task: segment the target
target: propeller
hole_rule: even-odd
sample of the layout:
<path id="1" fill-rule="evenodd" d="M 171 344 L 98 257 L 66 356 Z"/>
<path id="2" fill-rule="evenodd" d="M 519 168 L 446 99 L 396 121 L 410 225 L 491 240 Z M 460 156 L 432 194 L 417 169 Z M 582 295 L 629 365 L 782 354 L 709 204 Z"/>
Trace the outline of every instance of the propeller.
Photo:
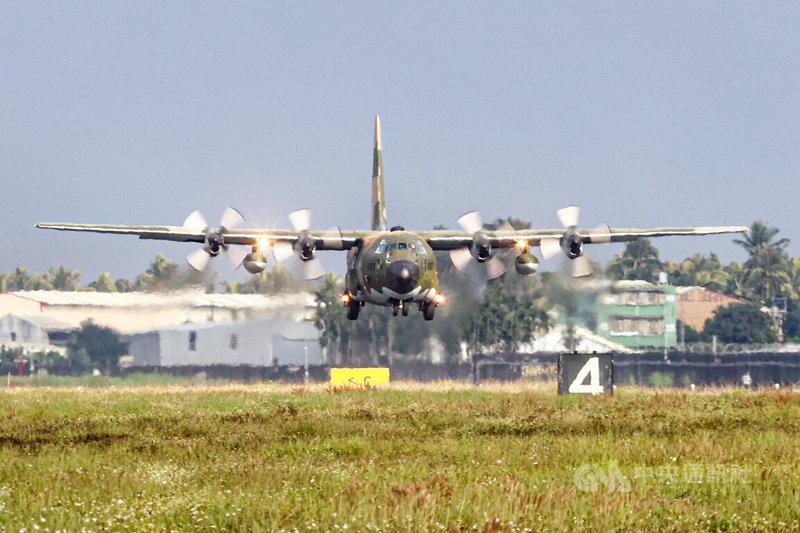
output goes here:
<path id="1" fill-rule="evenodd" d="M 590 275 L 592 271 L 591 263 L 583 252 L 583 236 L 578 233 L 577 228 L 580 210 L 578 206 L 572 205 L 563 208 L 557 211 L 557 216 L 566 230 L 560 239 L 554 238 L 541 239 L 540 247 L 543 258 L 548 259 L 563 251 L 571 262 L 571 276 L 576 277 L 582 277 Z M 605 243 L 610 242 L 611 236 L 609 226 L 601 225 L 596 228 L 588 231 L 589 242 L 596 243 Z"/>
<path id="2" fill-rule="evenodd" d="M 227 256 L 234 268 L 239 266 L 248 252 L 243 247 L 232 247 L 225 243 L 224 236 L 227 231 L 239 225 L 244 219 L 240 212 L 231 207 L 227 207 L 223 213 L 218 228 L 210 228 L 201 212 L 195 209 L 184 221 L 183 227 L 196 232 L 205 232 L 204 247 L 187 255 L 186 260 L 191 267 L 198 271 L 204 271 L 211 258 L 217 256 L 221 251 L 225 251 Z"/>
<path id="3" fill-rule="evenodd" d="M 297 234 L 297 239 L 294 244 L 281 241 L 274 242 L 272 246 L 273 255 L 277 263 L 285 263 L 291 260 L 295 263 L 291 268 L 300 268 L 305 279 L 309 280 L 318 279 L 324 275 L 325 271 L 320 261 L 315 258 L 316 241 L 309 233 L 311 222 L 311 209 L 302 209 L 292 212 L 289 216 L 289 220 Z M 341 233 L 338 228 L 334 228 L 324 233 L 322 240 L 327 247 L 336 248 L 341 246 Z"/>
<path id="4" fill-rule="evenodd" d="M 486 263 L 486 272 L 488 279 L 494 279 L 504 274 L 508 267 L 504 258 L 508 254 L 500 252 L 493 254 L 489 235 L 484 231 L 481 217 L 477 211 L 472 211 L 460 217 L 458 223 L 464 231 L 473 235 L 472 246 L 459 248 L 450 251 L 450 260 L 459 271 L 464 271 L 471 263 L 473 259 L 480 263 Z M 513 230 L 512 226 L 506 221 L 498 230 Z"/>

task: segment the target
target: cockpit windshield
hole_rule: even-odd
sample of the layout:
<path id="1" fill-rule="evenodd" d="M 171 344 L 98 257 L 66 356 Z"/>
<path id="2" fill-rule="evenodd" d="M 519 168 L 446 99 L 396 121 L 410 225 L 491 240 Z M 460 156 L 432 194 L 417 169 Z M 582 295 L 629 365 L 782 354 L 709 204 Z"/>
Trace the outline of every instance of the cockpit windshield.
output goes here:
<path id="1" fill-rule="evenodd" d="M 409 250 L 424 254 L 426 253 L 426 249 L 422 240 L 416 239 L 409 242 L 394 242 L 390 243 L 388 239 L 381 239 L 379 242 L 375 250 L 376 253 L 381 254 L 385 254 L 392 251 Z"/>
<path id="2" fill-rule="evenodd" d="M 382 254 L 387 252 L 389 248 L 389 246 L 388 239 L 382 239 L 379 243 L 376 249 L 376 253 L 378 253 Z"/>

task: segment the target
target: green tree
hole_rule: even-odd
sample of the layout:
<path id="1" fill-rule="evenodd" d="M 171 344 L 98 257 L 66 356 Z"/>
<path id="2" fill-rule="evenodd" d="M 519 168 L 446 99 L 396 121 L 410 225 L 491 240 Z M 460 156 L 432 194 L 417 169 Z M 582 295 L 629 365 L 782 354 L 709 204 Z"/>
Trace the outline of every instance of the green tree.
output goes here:
<path id="1" fill-rule="evenodd" d="M 30 279 L 25 285 L 25 290 L 53 290 L 55 289 L 52 278 L 52 272 L 34 273 L 30 278 Z"/>
<path id="2" fill-rule="evenodd" d="M 236 283 L 223 287 L 223 291 L 244 294 L 278 294 L 297 291 L 308 291 L 312 286 L 309 282 L 291 277 L 286 270 L 276 264 L 271 271 L 264 270 L 261 273 L 250 276 L 245 282 Z"/>
<path id="3" fill-rule="evenodd" d="M 781 291 L 784 296 L 791 300 L 796 300 L 800 299 L 800 258 L 791 258 L 788 263 L 786 272 L 788 283 L 785 284 Z"/>
<path id="4" fill-rule="evenodd" d="M 771 343 L 777 340 L 771 317 L 756 305 L 751 303 L 735 303 L 715 309 L 712 317 L 706 320 L 703 333 L 709 336 L 716 335 L 721 342 L 728 343 Z"/>
<path id="5" fill-rule="evenodd" d="M 745 274 L 745 284 L 752 298 L 768 304 L 775 297 L 781 295 L 784 289 L 790 284 L 789 269 L 789 258 L 784 249 L 789 245 L 789 239 L 785 238 L 776 239 L 779 230 L 773 227 L 769 227 L 762 221 L 758 220 L 753 223 L 750 229 L 742 239 L 733 239 L 735 243 L 743 247 L 750 257 L 744 264 Z"/>
<path id="6" fill-rule="evenodd" d="M 757 220 L 752 224 L 750 229 L 745 235 L 743 239 L 734 239 L 733 242 L 743 247 L 751 257 L 759 246 L 768 245 L 782 250 L 786 248 L 791 240 L 784 238 L 774 240 L 779 232 L 779 228 L 769 227 L 761 220 Z"/>
<path id="7" fill-rule="evenodd" d="M 658 257 L 658 251 L 647 238 L 641 238 L 627 244 L 623 253 L 619 256 L 614 255 L 605 272 L 613 280 L 644 280 L 653 283 L 657 282 L 659 272 L 663 270 L 663 266 Z"/>
<path id="8" fill-rule="evenodd" d="M 165 290 L 170 288 L 170 283 L 179 268 L 177 264 L 168 260 L 161 254 L 157 252 L 153 261 L 145 272 L 137 277 L 135 285 L 139 288 L 145 290 Z"/>
<path id="9" fill-rule="evenodd" d="M 669 260 L 664 265 L 664 269 L 668 274 L 671 285 L 690 286 L 700 286 L 721 292 L 726 290 L 728 278 L 728 274 L 724 271 L 717 255 L 713 253 L 707 256 L 700 253 L 696 253 L 679 263 Z"/>
<path id="10" fill-rule="evenodd" d="M 550 319 L 545 309 L 536 302 L 529 299 L 519 299 L 505 291 L 502 283 L 496 280 L 489 283 L 483 304 L 478 306 L 470 318 L 467 328 L 474 348 L 483 351 L 508 351 L 517 349 L 519 345 L 531 341 L 536 334 L 548 331 L 551 326 Z"/>
<path id="11" fill-rule="evenodd" d="M 88 320 L 81 323 L 80 329 L 73 331 L 66 342 L 68 358 L 72 365 L 78 368 L 87 369 L 91 366 L 102 369 L 107 373 L 118 368 L 119 357 L 125 354 L 128 345 L 121 342 L 118 335 L 113 329 L 97 325 Z"/>
<path id="12" fill-rule="evenodd" d="M 80 282 L 82 275 L 82 273 L 78 271 L 72 271 L 61 265 L 58 269 L 52 268 L 48 271 L 53 289 L 63 291 L 76 291 L 80 289 Z"/>
<path id="13" fill-rule="evenodd" d="M 127 279 L 121 278 L 114 281 L 114 284 L 116 288 L 116 292 L 131 292 L 136 289 L 135 284 Z"/>
<path id="14" fill-rule="evenodd" d="M 755 298 L 764 303 L 770 303 L 774 297 L 781 295 L 784 289 L 789 285 L 790 281 L 787 271 L 788 265 L 788 256 L 784 251 L 768 244 L 760 244 L 753 250 L 750 259 L 744 264 L 747 271 L 746 283 Z"/>
<path id="15" fill-rule="evenodd" d="M 111 280 L 108 272 L 104 272 L 99 275 L 97 280 L 91 283 L 87 286 L 99 292 L 118 292 L 117 284 Z"/>
<path id="16" fill-rule="evenodd" d="M 340 355 L 343 343 L 347 340 L 344 335 L 346 318 L 340 299 L 343 289 L 343 279 L 335 277 L 334 273 L 327 273 L 323 278 L 320 286 L 315 292 L 316 309 L 315 314 L 315 326 L 320 332 L 319 344 L 323 348 L 327 348 L 329 362 L 335 362 Z"/>
<path id="17" fill-rule="evenodd" d="M 785 338 L 788 342 L 800 342 L 800 302 L 796 299 L 790 299 L 787 301 L 786 312 L 782 325 Z"/>
<path id="18" fill-rule="evenodd" d="M 30 290 L 32 279 L 28 273 L 26 268 L 22 267 L 17 267 L 13 273 L 4 273 L 0 279 L 0 286 L 3 292 L 10 291 Z"/>
<path id="19" fill-rule="evenodd" d="M 723 268 L 727 276 L 726 288 L 724 292 L 727 294 L 734 295 L 748 300 L 752 299 L 751 292 L 747 284 L 747 272 L 742 264 L 735 262 L 731 262 Z"/>

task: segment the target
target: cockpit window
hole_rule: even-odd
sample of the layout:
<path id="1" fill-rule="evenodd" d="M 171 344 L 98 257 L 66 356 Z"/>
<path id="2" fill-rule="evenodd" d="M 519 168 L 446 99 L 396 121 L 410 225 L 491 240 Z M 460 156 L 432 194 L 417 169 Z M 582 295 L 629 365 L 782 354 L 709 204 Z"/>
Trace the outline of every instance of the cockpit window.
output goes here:
<path id="1" fill-rule="evenodd" d="M 380 254 L 384 254 L 391 251 L 400 250 L 410 250 L 425 253 L 425 249 L 422 241 L 418 239 L 410 242 L 395 242 L 389 243 L 388 239 L 382 239 L 378 244 L 375 250 L 376 253 Z"/>
<path id="2" fill-rule="evenodd" d="M 422 240 L 420 239 L 416 239 L 416 250 L 421 254 L 425 254 L 427 250 Z"/>

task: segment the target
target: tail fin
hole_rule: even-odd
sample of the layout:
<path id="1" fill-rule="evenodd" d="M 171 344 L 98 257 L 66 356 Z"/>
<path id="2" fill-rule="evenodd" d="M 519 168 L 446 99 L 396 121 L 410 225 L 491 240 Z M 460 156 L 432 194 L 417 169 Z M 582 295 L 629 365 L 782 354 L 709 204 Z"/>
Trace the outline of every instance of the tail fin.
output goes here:
<path id="1" fill-rule="evenodd" d="M 373 155 L 372 199 L 372 218 L 371 229 L 377 231 L 387 231 L 387 218 L 384 191 L 382 157 L 382 152 L 380 118 L 376 115 L 375 124 L 375 141 Z"/>

